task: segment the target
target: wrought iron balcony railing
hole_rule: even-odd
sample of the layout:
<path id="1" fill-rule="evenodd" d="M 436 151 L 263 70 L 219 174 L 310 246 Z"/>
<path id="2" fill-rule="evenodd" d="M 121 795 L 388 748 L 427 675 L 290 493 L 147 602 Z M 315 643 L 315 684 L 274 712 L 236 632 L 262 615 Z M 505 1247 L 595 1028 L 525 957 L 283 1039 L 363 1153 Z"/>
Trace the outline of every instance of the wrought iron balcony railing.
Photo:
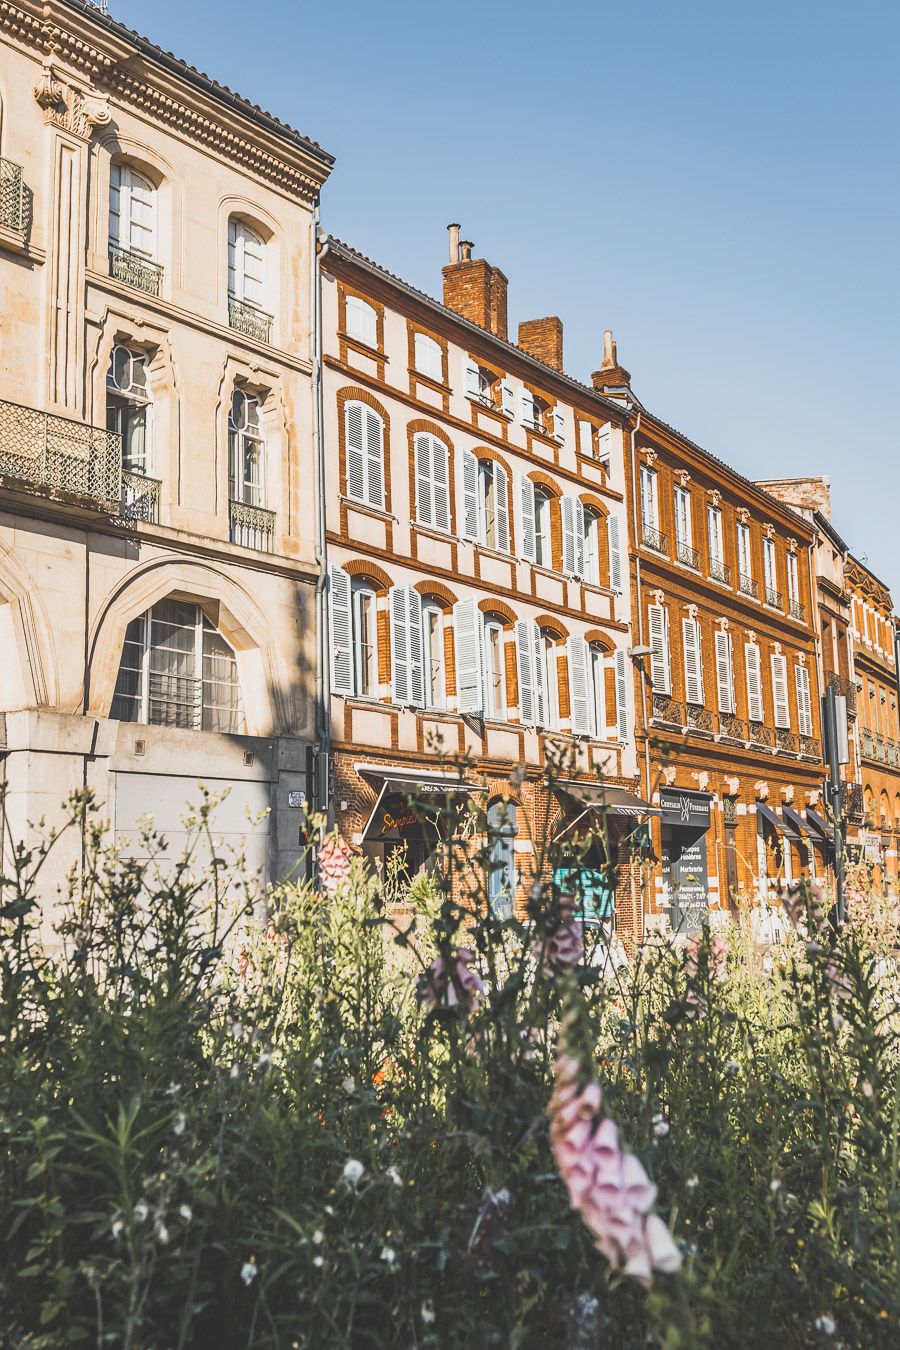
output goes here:
<path id="1" fill-rule="evenodd" d="M 230 504 L 230 538 L 232 543 L 266 552 L 272 552 L 274 547 L 275 527 L 275 513 L 263 508 L 232 500 Z"/>
<path id="2" fill-rule="evenodd" d="M 110 243 L 109 250 L 110 276 L 134 288 L 155 297 L 160 296 L 164 269 L 162 265 L 133 251 Z"/>
<path id="3" fill-rule="evenodd" d="M 749 734 L 747 722 L 731 714 L 721 713 L 719 717 L 719 732 L 721 739 L 744 744 L 749 738 Z"/>
<path id="4" fill-rule="evenodd" d="M 873 734 L 868 728 L 862 728 L 860 735 L 860 752 L 863 757 L 874 760 L 876 758 L 875 751 L 875 742 Z"/>
<path id="5" fill-rule="evenodd" d="M 699 705 L 686 704 L 686 725 L 688 729 L 713 734 L 715 733 L 715 716 L 712 710 Z"/>
<path id="6" fill-rule="evenodd" d="M 680 540 L 676 542 L 676 551 L 677 561 L 683 565 L 696 571 L 700 570 L 700 552 L 685 542 Z"/>
<path id="7" fill-rule="evenodd" d="M 884 736 L 880 733 L 876 733 L 875 738 L 875 758 L 880 762 L 886 762 L 887 756 L 887 749 Z"/>
<path id="8" fill-rule="evenodd" d="M 683 703 L 663 694 L 653 693 L 651 704 L 651 720 L 655 723 L 675 728 L 681 730 L 685 725 L 685 709 Z"/>
<path id="9" fill-rule="evenodd" d="M 662 554 L 667 554 L 668 550 L 667 535 L 646 522 L 643 522 L 642 529 L 642 538 L 644 546 Z"/>
<path id="10" fill-rule="evenodd" d="M 894 740 L 889 738 L 886 739 L 887 757 L 887 763 L 894 767 L 900 767 L 900 744 Z"/>
<path id="11" fill-rule="evenodd" d="M 855 682 L 840 674 L 826 669 L 824 673 L 824 681 L 826 689 L 834 687 L 836 694 L 846 697 L 848 716 L 855 717 L 857 710 L 857 691 Z"/>
<path id="12" fill-rule="evenodd" d="M 65 494 L 84 499 L 105 511 L 119 511 L 122 480 L 121 459 L 121 437 L 115 432 L 0 400 L 0 476 L 41 495 Z"/>
<path id="13" fill-rule="evenodd" d="M 755 723 L 751 722 L 749 725 L 749 739 L 752 745 L 760 746 L 770 749 L 774 749 L 775 745 L 775 734 L 772 729 L 760 723 Z"/>
<path id="14" fill-rule="evenodd" d="M 861 823 L 864 817 L 865 811 L 863 789 L 862 784 L 846 781 L 841 781 L 841 802 L 843 815 L 852 823 Z"/>
<path id="15" fill-rule="evenodd" d="M 777 749 L 785 753 L 796 754 L 800 754 L 800 744 L 799 737 L 788 729 L 778 728 L 775 732 L 775 745 Z"/>
<path id="16" fill-rule="evenodd" d="M 122 475 L 122 514 L 124 518 L 152 523 L 158 523 L 161 484 L 159 480 L 134 473 L 125 471 Z"/>
<path id="17" fill-rule="evenodd" d="M 821 759 L 821 749 L 819 739 L 809 736 L 800 736 L 800 754 L 804 757 L 817 759 Z"/>
<path id="18" fill-rule="evenodd" d="M 25 230 L 25 196 L 22 166 L 0 157 L 0 225 L 12 230 L 21 231 Z"/>
<path id="19" fill-rule="evenodd" d="M 768 607 L 783 611 L 784 606 L 782 593 L 777 590 L 766 585 L 765 588 L 765 603 Z"/>
<path id="20" fill-rule="evenodd" d="M 709 575 L 711 579 L 722 584 L 730 587 L 732 584 L 732 572 L 731 567 L 720 559 L 715 557 L 710 557 L 709 564 Z"/>
<path id="21" fill-rule="evenodd" d="M 759 599 L 759 584 L 754 578 L 744 573 L 739 573 L 739 589 L 741 593 L 755 599 Z"/>
<path id="22" fill-rule="evenodd" d="M 802 623 L 806 623 L 806 608 L 801 602 L 792 598 L 789 602 L 789 611 L 792 618 Z"/>
<path id="23" fill-rule="evenodd" d="M 229 326 L 236 331 L 262 342 L 269 343 L 271 339 L 273 316 L 245 301 L 229 295 L 228 302 Z"/>

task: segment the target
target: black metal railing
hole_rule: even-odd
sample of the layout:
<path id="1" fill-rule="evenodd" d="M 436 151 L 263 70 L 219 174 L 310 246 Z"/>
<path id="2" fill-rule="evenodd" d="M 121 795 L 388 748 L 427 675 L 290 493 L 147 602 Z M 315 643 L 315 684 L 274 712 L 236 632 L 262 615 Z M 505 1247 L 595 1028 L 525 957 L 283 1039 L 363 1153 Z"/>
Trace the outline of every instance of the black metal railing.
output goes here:
<path id="1" fill-rule="evenodd" d="M 722 739 L 739 743 L 745 743 L 749 738 L 748 726 L 746 721 L 731 714 L 721 713 L 719 717 L 719 734 Z"/>
<path id="2" fill-rule="evenodd" d="M 792 618 L 802 623 L 806 623 L 806 608 L 801 602 L 792 598 L 789 602 L 789 611 Z"/>
<path id="3" fill-rule="evenodd" d="M 159 480 L 127 471 L 122 474 L 121 510 L 123 518 L 151 523 L 158 523 L 161 484 Z"/>
<path id="4" fill-rule="evenodd" d="M 234 330 L 262 342 L 269 343 L 271 339 L 273 316 L 245 301 L 229 295 L 228 304 L 229 326 Z"/>
<path id="5" fill-rule="evenodd" d="M 781 592 L 766 585 L 765 588 L 765 603 L 768 607 L 783 611 L 784 606 L 783 599 Z"/>
<path id="6" fill-rule="evenodd" d="M 739 591 L 743 594 L 755 599 L 759 599 L 759 585 L 757 581 L 747 574 L 739 573 Z"/>
<path id="7" fill-rule="evenodd" d="M 644 546 L 660 553 L 665 554 L 668 552 L 667 535 L 646 522 L 644 522 L 642 528 L 642 538 Z"/>
<path id="8" fill-rule="evenodd" d="M 855 716 L 857 711 L 857 690 L 855 682 L 843 675 L 827 669 L 823 671 L 826 689 L 833 687 L 837 695 L 845 697 L 847 701 L 847 708 L 848 716 Z"/>
<path id="9" fill-rule="evenodd" d="M 775 745 L 778 750 L 786 753 L 795 754 L 800 754 L 800 744 L 799 737 L 788 729 L 778 728 L 775 732 Z"/>
<path id="10" fill-rule="evenodd" d="M 25 192 L 22 166 L 0 157 L 0 225 L 12 230 L 21 231 L 25 230 Z"/>
<path id="11" fill-rule="evenodd" d="M 696 571 L 700 571 L 700 555 L 699 551 L 683 541 L 679 540 L 676 543 L 676 553 L 677 561 L 681 564 Z"/>
<path id="12" fill-rule="evenodd" d="M 858 824 L 862 822 L 865 814 L 864 798 L 862 785 L 854 782 L 842 781 L 840 785 L 841 793 L 841 802 L 842 812 L 848 821 Z"/>
<path id="13" fill-rule="evenodd" d="M 712 710 L 699 705 L 688 703 L 686 707 L 686 725 L 688 729 L 713 734 L 715 733 L 715 715 Z"/>
<path id="14" fill-rule="evenodd" d="M 109 249 L 110 276 L 127 285 L 155 297 L 160 297 L 164 268 L 160 264 L 134 251 L 111 243 Z"/>
<path id="15" fill-rule="evenodd" d="M 0 400 L 0 477 L 14 481 L 16 485 L 48 495 L 63 494 L 85 499 L 106 510 L 117 510 L 120 502 L 122 478 L 122 445 L 120 436 L 106 429 Z"/>
<path id="16" fill-rule="evenodd" d="M 711 579 L 719 583 L 730 587 L 732 584 L 732 572 L 731 567 L 720 559 L 712 556 L 709 561 L 709 575 Z"/>

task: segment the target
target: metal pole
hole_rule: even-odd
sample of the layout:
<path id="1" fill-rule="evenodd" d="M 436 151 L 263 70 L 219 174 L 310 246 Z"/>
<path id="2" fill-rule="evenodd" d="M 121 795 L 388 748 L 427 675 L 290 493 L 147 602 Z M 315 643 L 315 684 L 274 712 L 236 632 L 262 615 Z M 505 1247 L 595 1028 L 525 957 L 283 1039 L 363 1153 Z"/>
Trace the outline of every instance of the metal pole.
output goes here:
<path id="1" fill-rule="evenodd" d="M 830 778 L 828 788 L 832 819 L 836 901 L 833 918 L 837 927 L 843 926 L 845 918 L 844 875 L 845 864 L 843 830 L 844 804 L 842 800 L 840 777 L 840 750 L 842 738 L 839 733 L 838 715 L 846 706 L 844 699 L 838 699 L 835 688 L 832 684 L 827 690 L 823 702 L 823 725 Z"/>

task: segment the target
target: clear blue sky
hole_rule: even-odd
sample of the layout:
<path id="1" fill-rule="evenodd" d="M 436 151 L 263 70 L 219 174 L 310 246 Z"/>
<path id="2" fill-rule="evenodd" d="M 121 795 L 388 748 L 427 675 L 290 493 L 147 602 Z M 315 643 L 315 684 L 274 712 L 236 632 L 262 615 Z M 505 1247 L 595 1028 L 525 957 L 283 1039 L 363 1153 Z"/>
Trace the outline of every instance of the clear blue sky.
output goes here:
<path id="1" fill-rule="evenodd" d="M 566 368 L 583 379 L 597 366 L 604 327 L 613 328 L 636 392 L 647 407 L 752 478 L 814 473 L 831 477 L 834 525 L 900 596 L 900 453 L 897 400 L 900 359 L 900 79 L 900 5 L 893 1 L 780 0 L 681 0 L 443 3 L 354 0 L 314 4 L 288 0 L 110 0 L 113 15 L 301 129 L 338 157 L 323 199 L 324 226 L 424 290 L 439 296 L 449 220 L 510 278 L 510 322 L 556 312 L 565 322 Z"/>

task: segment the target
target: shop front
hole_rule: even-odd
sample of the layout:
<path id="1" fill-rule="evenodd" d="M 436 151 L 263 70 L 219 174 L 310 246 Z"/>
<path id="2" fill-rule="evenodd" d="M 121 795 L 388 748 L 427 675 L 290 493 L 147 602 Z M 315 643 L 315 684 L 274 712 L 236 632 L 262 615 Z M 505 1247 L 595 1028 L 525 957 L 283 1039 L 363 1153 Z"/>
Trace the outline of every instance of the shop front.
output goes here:
<path id="1" fill-rule="evenodd" d="M 582 922 L 614 931 L 617 923 L 617 891 L 635 881 L 634 870 L 650 853 L 649 817 L 658 811 L 625 788 L 615 785 L 574 783 L 558 790 L 557 795 L 564 812 L 554 838 L 554 883 L 561 890 L 575 894 Z"/>
<path id="2" fill-rule="evenodd" d="M 711 823 L 710 794 L 663 787 L 660 791 L 662 899 L 672 931 L 685 935 L 697 933 L 709 916 L 709 894 L 707 838 Z"/>
<path id="3" fill-rule="evenodd" d="M 362 833 L 362 852 L 365 857 L 384 866 L 397 866 L 411 878 L 422 871 L 430 871 L 438 864 L 446 847 L 458 832 L 465 817 L 467 800 L 474 794 L 484 794 L 484 788 L 449 777 L 404 774 L 402 770 L 383 770 L 362 766 L 360 772 L 376 782 L 378 789 L 375 803 Z"/>

